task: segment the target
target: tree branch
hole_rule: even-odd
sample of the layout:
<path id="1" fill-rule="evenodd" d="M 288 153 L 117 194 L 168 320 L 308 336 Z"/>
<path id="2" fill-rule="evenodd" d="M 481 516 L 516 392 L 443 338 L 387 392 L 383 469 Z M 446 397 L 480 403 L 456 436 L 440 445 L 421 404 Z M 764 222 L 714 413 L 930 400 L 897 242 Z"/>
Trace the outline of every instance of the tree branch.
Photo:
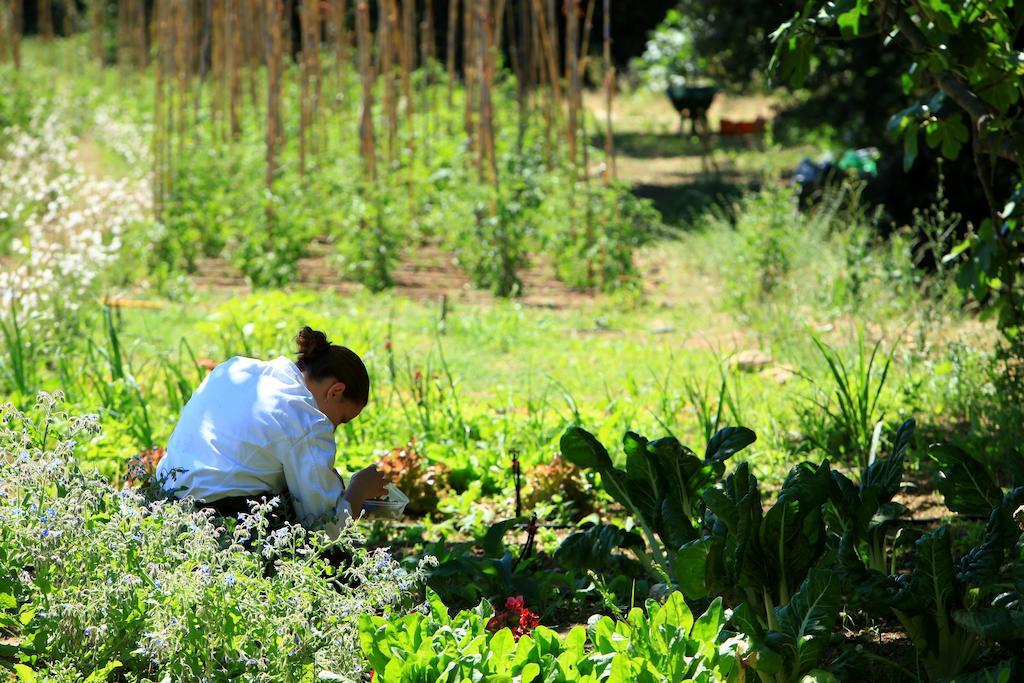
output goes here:
<path id="1" fill-rule="evenodd" d="M 983 151 L 991 152 L 1004 159 L 1017 163 L 1022 161 L 1019 151 L 1011 139 L 1006 136 L 993 136 L 985 128 L 994 117 L 992 110 L 957 76 L 944 70 L 929 73 L 939 89 L 959 106 L 970 117 L 974 133 L 978 144 Z M 898 7 L 893 7 L 894 23 L 915 51 L 927 52 L 931 49 L 927 40 L 908 14 Z"/>

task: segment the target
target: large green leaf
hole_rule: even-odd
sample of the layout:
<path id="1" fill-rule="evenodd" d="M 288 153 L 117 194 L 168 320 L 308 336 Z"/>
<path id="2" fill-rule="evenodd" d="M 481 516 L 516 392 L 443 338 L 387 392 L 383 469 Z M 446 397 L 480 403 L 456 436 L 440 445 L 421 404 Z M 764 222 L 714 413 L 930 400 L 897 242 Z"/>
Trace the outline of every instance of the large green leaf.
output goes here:
<path id="1" fill-rule="evenodd" d="M 644 437 L 630 431 L 624 435 L 623 446 L 626 457 L 626 476 L 630 479 L 637 479 L 655 487 L 659 485 L 658 476 L 654 461 L 647 453 L 648 440 Z"/>
<path id="2" fill-rule="evenodd" d="M 613 463 L 605 447 L 589 432 L 577 426 L 570 426 L 560 439 L 560 449 L 563 456 L 571 462 L 581 468 L 602 470 L 611 468 Z"/>
<path id="3" fill-rule="evenodd" d="M 732 620 L 740 632 L 748 638 L 757 656 L 756 670 L 760 673 L 769 674 L 778 674 L 782 672 L 785 665 L 785 658 L 784 654 L 768 643 L 769 632 L 762 626 L 760 620 L 753 610 L 747 603 L 743 603 L 734 610 Z"/>
<path id="4" fill-rule="evenodd" d="M 1013 550 L 1021 534 L 1014 517 L 1015 513 L 1024 502 L 1024 487 L 1019 487 L 1008 492 L 998 506 L 992 510 L 987 524 L 983 543 L 967 551 L 961 558 L 957 566 L 957 579 L 973 587 L 982 587 L 998 580 L 1006 553 Z"/>
<path id="5" fill-rule="evenodd" d="M 958 447 L 946 444 L 932 446 L 929 450 L 929 455 L 937 464 L 940 470 L 938 487 L 944 498 L 946 505 L 951 511 L 987 517 L 1002 499 L 1002 491 L 995 483 L 982 464 Z"/>
<path id="6" fill-rule="evenodd" d="M 736 453 L 744 449 L 756 441 L 756 434 L 750 429 L 743 427 L 728 427 L 718 431 L 708 443 L 705 455 L 705 462 L 723 462 Z"/>
<path id="7" fill-rule="evenodd" d="M 1024 638 L 1024 611 L 997 607 L 988 607 L 968 610 L 957 610 L 953 613 L 953 617 L 957 624 L 969 632 L 989 641 L 1018 641 Z"/>
<path id="8" fill-rule="evenodd" d="M 630 548 L 642 549 L 644 545 L 642 537 L 634 532 L 629 532 L 612 525 L 597 525 L 589 529 L 571 534 L 562 543 L 555 552 L 554 559 L 562 568 L 578 571 L 592 570 L 600 572 L 608 568 L 616 557 L 615 550 Z"/>
<path id="9" fill-rule="evenodd" d="M 930 614 L 939 615 L 944 619 L 950 611 L 959 607 L 961 598 L 959 584 L 954 572 L 950 537 L 946 526 L 942 526 L 936 531 L 921 537 L 915 545 L 917 550 L 916 563 L 909 579 L 908 591 Z"/>
<path id="10" fill-rule="evenodd" d="M 826 539 L 822 508 L 831 490 L 832 478 L 827 461 L 816 467 L 806 462 L 793 468 L 783 485 L 777 501 L 764 516 L 758 535 L 766 569 L 771 580 L 768 588 L 779 601 L 785 601 L 788 596 L 780 593 L 784 585 L 787 595 L 803 581 L 808 571 L 820 557 L 824 549 Z"/>
<path id="11" fill-rule="evenodd" d="M 787 605 L 776 608 L 777 638 L 773 632 L 767 639 L 772 644 L 774 649 L 783 653 L 786 660 L 786 667 L 791 679 L 796 679 L 818 667 L 838 618 L 841 595 L 839 580 L 834 572 L 819 569 L 811 571 Z"/>
<path id="12" fill-rule="evenodd" d="M 915 420 L 908 420 L 898 430 L 895 439 L 893 453 L 889 457 L 877 459 L 866 468 L 861 479 L 861 489 L 878 488 L 878 504 L 890 501 L 900 489 L 902 483 L 903 471 L 906 453 L 912 441 L 915 428 Z"/>
<path id="13" fill-rule="evenodd" d="M 708 552 L 706 578 L 711 594 L 726 594 L 739 597 L 747 588 L 760 594 L 766 579 L 765 558 L 758 541 L 758 531 L 762 522 L 762 511 L 760 493 L 756 478 L 750 474 L 749 465 L 744 462 L 717 487 L 704 492 L 704 500 L 711 514 L 712 532 L 711 544 Z"/>
<path id="14" fill-rule="evenodd" d="M 675 563 L 675 573 L 674 577 L 680 589 L 687 598 L 691 600 L 701 599 L 707 596 L 706 576 L 707 570 L 708 555 L 712 548 L 712 539 L 699 539 L 683 545 L 676 554 Z"/>

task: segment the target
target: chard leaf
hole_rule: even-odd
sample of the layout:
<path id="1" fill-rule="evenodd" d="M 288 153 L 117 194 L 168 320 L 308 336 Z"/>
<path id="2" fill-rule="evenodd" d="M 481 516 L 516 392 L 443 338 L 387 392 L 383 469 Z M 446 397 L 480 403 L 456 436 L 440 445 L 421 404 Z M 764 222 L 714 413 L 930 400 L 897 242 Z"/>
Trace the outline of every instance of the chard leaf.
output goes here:
<path id="1" fill-rule="evenodd" d="M 571 462 L 581 468 L 603 470 L 613 468 L 613 463 L 605 447 L 589 432 L 577 426 L 570 426 L 560 439 L 560 448 L 563 455 Z"/>
<path id="2" fill-rule="evenodd" d="M 591 570 L 600 571 L 607 569 L 614 560 L 626 558 L 616 555 L 614 551 L 621 548 L 632 548 L 641 549 L 645 546 L 642 537 L 634 532 L 629 532 L 612 525 L 598 525 L 584 531 L 579 531 L 569 535 L 555 551 L 554 558 L 558 565 L 566 569 L 577 571 Z"/>
<path id="3" fill-rule="evenodd" d="M 684 595 L 691 600 L 698 600 L 707 596 L 706 580 L 708 556 L 712 546 L 712 539 L 699 539 L 683 545 L 676 554 L 675 563 L 675 579 Z"/>
<path id="4" fill-rule="evenodd" d="M 987 607 L 978 609 L 964 610 L 956 610 L 953 614 L 954 621 L 967 631 L 988 641 L 1015 641 L 1020 639 L 1024 633 L 1024 611 L 997 607 Z"/>
<path id="5" fill-rule="evenodd" d="M 743 427 L 727 427 L 714 434 L 708 443 L 705 455 L 705 462 L 723 462 L 736 453 L 744 449 L 756 441 L 756 434 L 750 429 Z"/>
<path id="6" fill-rule="evenodd" d="M 785 656 L 769 645 L 766 632 L 754 612 L 747 603 L 743 603 L 733 611 L 732 620 L 740 631 L 746 636 L 755 652 L 757 657 L 755 668 L 757 672 L 768 674 L 780 674 L 783 670 Z"/>
<path id="7" fill-rule="evenodd" d="M 796 679 L 818 667 L 838 617 L 841 595 L 838 577 L 832 571 L 812 570 L 787 605 L 777 608 L 775 612 L 778 626 L 777 631 L 783 637 L 776 641 L 782 648 L 790 678 Z"/>
<path id="8" fill-rule="evenodd" d="M 938 487 L 944 498 L 946 506 L 954 512 L 983 516 L 988 516 L 999 503 L 1002 497 L 1002 492 L 992 479 L 982 464 L 958 447 L 946 444 L 932 446 L 929 450 L 929 455 L 938 465 L 941 470 Z"/>
<path id="9" fill-rule="evenodd" d="M 635 479 L 657 486 L 658 474 L 653 463 L 647 452 L 648 439 L 631 431 L 625 434 L 623 440 L 623 447 L 626 454 L 626 477 L 631 480 Z"/>
<path id="10" fill-rule="evenodd" d="M 923 536 L 916 542 L 917 560 L 909 579 L 908 591 L 917 598 L 929 613 L 939 615 L 944 619 L 946 614 L 960 606 L 960 597 L 959 582 L 954 573 L 951 545 L 947 527 L 943 526 L 934 532 Z"/>

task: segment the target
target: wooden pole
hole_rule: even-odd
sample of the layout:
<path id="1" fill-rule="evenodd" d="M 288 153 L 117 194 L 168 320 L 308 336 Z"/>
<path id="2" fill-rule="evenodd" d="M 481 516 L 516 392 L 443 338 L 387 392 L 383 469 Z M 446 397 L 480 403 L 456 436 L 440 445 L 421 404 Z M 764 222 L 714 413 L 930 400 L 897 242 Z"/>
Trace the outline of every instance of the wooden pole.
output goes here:
<path id="1" fill-rule="evenodd" d="M 616 178 L 616 158 L 613 129 L 613 109 L 616 79 L 616 70 L 611 58 L 611 0 L 604 0 L 603 11 L 603 55 L 605 76 L 606 104 L 605 168 L 605 182 L 609 183 Z"/>
<path id="2" fill-rule="evenodd" d="M 46 42 L 52 41 L 54 37 L 54 32 L 52 12 L 52 4 L 51 0 L 38 0 L 37 8 L 38 12 L 38 27 L 41 38 Z"/>
<path id="3" fill-rule="evenodd" d="M 241 67 L 244 57 L 240 28 L 241 12 L 240 3 L 245 0 L 227 0 L 227 11 L 225 17 L 225 68 L 227 72 L 228 86 L 229 132 L 232 140 L 238 140 L 241 133 L 240 107 L 241 103 Z"/>
<path id="4" fill-rule="evenodd" d="M 566 130 L 569 156 L 569 165 L 574 174 L 578 160 L 577 153 L 578 119 L 578 106 L 577 97 L 580 86 L 580 80 L 578 56 L 579 42 L 579 6 L 577 0 L 567 0 L 566 35 L 566 79 L 569 90 L 568 103 L 568 117 Z"/>
<path id="5" fill-rule="evenodd" d="M 105 15 L 106 3 L 94 0 L 90 5 L 89 11 L 90 25 L 90 38 L 93 57 L 101 66 L 105 61 Z"/>
<path id="6" fill-rule="evenodd" d="M 459 9 L 459 0 L 449 0 L 448 24 L 446 56 L 446 67 L 448 80 L 447 99 L 447 103 L 449 111 L 453 108 L 453 98 L 455 79 L 455 56 L 458 25 Z"/>
<path id="7" fill-rule="evenodd" d="M 369 9 L 367 0 L 359 0 L 356 13 L 359 72 L 362 84 L 362 102 L 360 128 L 360 149 L 364 164 L 365 179 L 371 184 L 376 178 L 376 158 L 373 116 L 373 93 L 375 77 L 373 67 Z"/>
<path id="8" fill-rule="evenodd" d="M 268 84 L 267 103 L 265 184 L 268 191 L 272 190 L 277 170 L 277 157 L 279 145 L 282 141 L 281 120 L 282 58 L 282 27 L 283 19 L 278 0 L 266 0 L 265 6 L 270 38 L 270 47 L 267 62 L 267 80 Z"/>

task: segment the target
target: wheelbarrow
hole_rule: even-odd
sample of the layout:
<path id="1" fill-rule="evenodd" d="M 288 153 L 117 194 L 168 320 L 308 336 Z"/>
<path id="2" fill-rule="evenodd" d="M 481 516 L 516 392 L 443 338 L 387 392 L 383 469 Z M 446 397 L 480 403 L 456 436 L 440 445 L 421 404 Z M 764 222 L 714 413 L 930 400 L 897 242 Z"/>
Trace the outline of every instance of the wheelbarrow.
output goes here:
<path id="1" fill-rule="evenodd" d="M 703 86 L 697 87 L 682 85 L 670 84 L 666 93 L 680 117 L 680 134 L 683 134 L 683 121 L 688 118 L 691 124 L 689 134 L 698 136 L 703 152 L 701 158 L 702 167 L 705 173 L 713 169 L 718 174 L 718 169 L 709 140 L 710 132 L 707 117 L 707 112 L 719 91 L 719 87 L 711 86 Z"/>
<path id="2" fill-rule="evenodd" d="M 697 87 L 682 85 L 670 84 L 666 93 L 680 117 L 680 129 L 682 133 L 682 121 L 687 118 L 691 121 L 691 134 L 698 134 L 698 123 L 706 134 L 708 129 L 707 122 L 707 112 L 720 88 L 713 86 L 703 86 Z"/>

